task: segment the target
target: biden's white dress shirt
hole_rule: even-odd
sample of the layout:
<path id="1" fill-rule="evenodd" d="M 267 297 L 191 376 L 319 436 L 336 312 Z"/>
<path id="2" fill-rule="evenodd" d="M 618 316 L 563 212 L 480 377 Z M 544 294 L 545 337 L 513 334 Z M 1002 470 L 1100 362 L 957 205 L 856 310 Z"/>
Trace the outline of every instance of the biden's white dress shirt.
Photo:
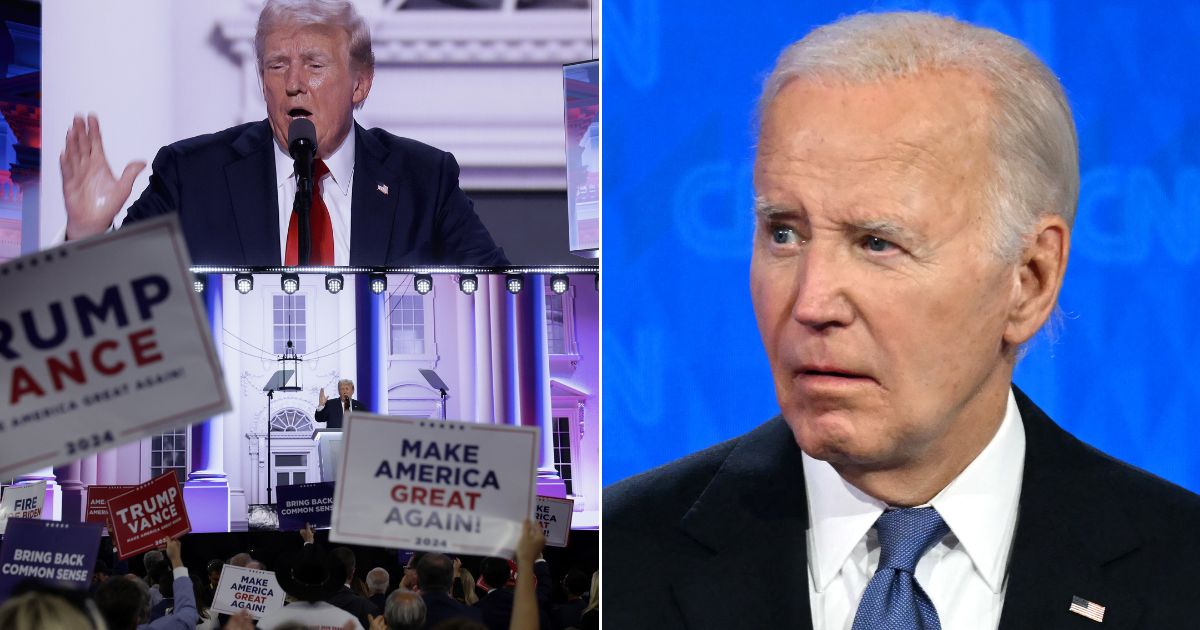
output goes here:
<path id="1" fill-rule="evenodd" d="M 331 173 L 321 181 L 322 197 L 329 211 L 334 237 L 334 264 L 338 266 L 348 266 L 350 245 L 352 186 L 356 140 L 353 127 L 342 144 L 324 161 Z M 294 161 L 291 156 L 281 149 L 277 142 L 271 141 L 274 148 L 279 218 L 281 261 L 286 260 L 287 235 L 297 188 L 297 179 L 294 172 Z"/>
<path id="2" fill-rule="evenodd" d="M 943 630 L 993 630 L 998 627 L 1005 594 L 1007 567 L 1015 528 L 1025 452 L 1024 426 L 1010 389 L 1005 416 L 996 434 L 971 464 L 929 502 L 948 525 L 951 533 L 920 558 L 914 576 L 936 607 Z M 861 597 L 878 564 L 879 547 L 873 524 L 888 505 L 867 495 L 843 480 L 829 464 L 804 455 L 803 460 L 810 524 L 807 534 L 809 592 L 814 630 L 850 630 Z"/>

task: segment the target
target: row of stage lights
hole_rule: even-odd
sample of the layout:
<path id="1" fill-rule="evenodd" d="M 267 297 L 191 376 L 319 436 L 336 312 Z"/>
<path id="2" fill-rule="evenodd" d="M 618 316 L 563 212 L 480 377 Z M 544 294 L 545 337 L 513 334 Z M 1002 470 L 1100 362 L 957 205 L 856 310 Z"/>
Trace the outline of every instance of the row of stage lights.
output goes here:
<path id="1" fill-rule="evenodd" d="M 249 273 L 237 273 L 234 278 L 234 286 L 239 293 L 248 295 L 254 288 L 254 275 Z M 415 292 L 422 295 L 430 293 L 433 288 L 433 279 L 431 274 L 415 274 L 413 284 Z M 286 294 L 294 294 L 299 290 L 300 282 L 299 275 L 294 273 L 283 273 L 281 277 L 281 289 Z M 387 275 L 382 273 L 370 273 L 368 283 L 372 294 L 383 294 L 387 289 Z M 459 288 L 465 294 L 473 294 L 478 290 L 479 282 L 476 274 L 459 274 Z M 325 274 L 325 287 L 331 294 L 339 293 L 345 286 L 344 276 L 339 273 Z M 550 289 L 557 294 L 565 294 L 570 285 L 569 278 L 566 274 L 555 274 L 550 276 Z M 524 288 L 524 278 L 522 274 L 506 274 L 505 285 L 510 294 L 517 294 Z M 201 294 L 206 289 L 206 278 L 201 274 L 195 274 L 194 279 L 194 291 Z"/>

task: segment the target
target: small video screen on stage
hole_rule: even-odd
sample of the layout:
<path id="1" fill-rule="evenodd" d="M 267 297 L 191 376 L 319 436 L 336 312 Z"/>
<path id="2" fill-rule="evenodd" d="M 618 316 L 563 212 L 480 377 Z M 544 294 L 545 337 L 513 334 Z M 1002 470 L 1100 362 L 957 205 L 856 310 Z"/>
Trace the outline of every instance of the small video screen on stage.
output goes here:
<path id="1" fill-rule="evenodd" d="M 286 597 L 303 598 L 303 586 L 290 582 L 281 570 L 306 562 L 340 588 L 347 581 L 382 612 L 384 598 L 399 587 L 412 588 L 417 572 L 430 563 L 448 568 L 447 585 L 462 602 L 479 601 L 475 593 L 512 585 L 513 573 L 542 553 L 548 562 L 529 569 L 555 586 L 558 604 L 586 594 L 599 561 L 599 286 L 597 274 L 562 269 L 491 275 L 432 269 L 425 273 L 261 273 L 149 272 L 144 268 L 96 295 L 70 285 L 58 290 L 79 296 L 31 306 L 31 326 L 0 312 L 0 332 L 18 321 L 19 336 L 1 349 L 21 353 L 20 371 L 8 375 L 19 401 L 0 418 L 0 523 L 1 605 L 17 587 L 11 576 L 63 576 L 83 590 L 110 576 L 134 573 L 156 583 L 171 576 L 172 554 L 179 554 L 210 614 L 249 613 L 256 620 L 284 614 Z M 91 248 L 79 244 L 63 260 L 41 261 L 38 270 L 87 256 Z M 55 336 L 63 342 L 36 355 L 34 342 Z M 218 395 L 199 417 L 193 410 L 214 388 Z M 118 244 L 119 248 L 149 247 L 145 238 Z M 65 302 L 73 311 L 53 325 Z M 24 257 L 21 278 L 35 272 Z M 96 256 L 117 257 L 111 245 Z M 121 338 L 123 327 L 140 328 Z"/>
<path id="2" fill-rule="evenodd" d="M 598 62 L 593 60 L 565 66 L 563 70 L 567 169 L 570 239 L 571 250 L 582 255 L 597 255 L 600 244 L 600 98 L 600 75 Z"/>

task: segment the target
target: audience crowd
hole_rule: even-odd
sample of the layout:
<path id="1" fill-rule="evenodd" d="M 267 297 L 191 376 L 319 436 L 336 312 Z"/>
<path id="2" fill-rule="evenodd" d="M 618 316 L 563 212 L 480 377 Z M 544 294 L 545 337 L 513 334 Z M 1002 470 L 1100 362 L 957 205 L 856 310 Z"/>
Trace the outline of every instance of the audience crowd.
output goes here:
<path id="1" fill-rule="evenodd" d="M 210 560 L 193 576 L 183 561 L 181 541 L 174 540 L 130 563 L 98 560 L 89 592 L 72 591 L 31 580 L 20 585 L 0 608 L 0 628 L 7 630 L 252 630 L 589 630 L 598 628 L 598 573 L 572 566 L 556 586 L 543 555 L 544 538 L 539 527 L 527 521 L 520 539 L 515 559 L 455 557 L 439 553 L 416 552 L 409 556 L 395 582 L 384 566 L 361 571 L 354 551 L 347 547 L 325 548 L 310 526 L 301 531 L 298 548 L 272 559 L 273 568 L 246 551 Z M 286 595 L 285 606 L 256 620 L 244 612 L 231 616 L 210 610 L 225 565 L 272 571 Z M 140 564 L 141 574 L 121 571 Z M 465 565 L 478 567 L 478 580 Z"/>

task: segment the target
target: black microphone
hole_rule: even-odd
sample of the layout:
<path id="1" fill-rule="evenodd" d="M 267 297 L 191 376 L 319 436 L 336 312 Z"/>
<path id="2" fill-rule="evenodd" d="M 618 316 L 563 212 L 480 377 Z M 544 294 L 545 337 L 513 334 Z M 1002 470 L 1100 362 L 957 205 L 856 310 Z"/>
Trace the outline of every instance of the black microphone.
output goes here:
<path id="1" fill-rule="evenodd" d="M 289 152 L 295 161 L 294 166 L 297 177 L 297 193 L 294 203 L 294 210 L 298 216 L 298 264 L 308 265 L 311 251 L 311 240 L 309 216 L 313 186 L 313 161 L 317 148 L 315 125 L 308 118 L 294 118 L 288 129 L 288 142 Z"/>

